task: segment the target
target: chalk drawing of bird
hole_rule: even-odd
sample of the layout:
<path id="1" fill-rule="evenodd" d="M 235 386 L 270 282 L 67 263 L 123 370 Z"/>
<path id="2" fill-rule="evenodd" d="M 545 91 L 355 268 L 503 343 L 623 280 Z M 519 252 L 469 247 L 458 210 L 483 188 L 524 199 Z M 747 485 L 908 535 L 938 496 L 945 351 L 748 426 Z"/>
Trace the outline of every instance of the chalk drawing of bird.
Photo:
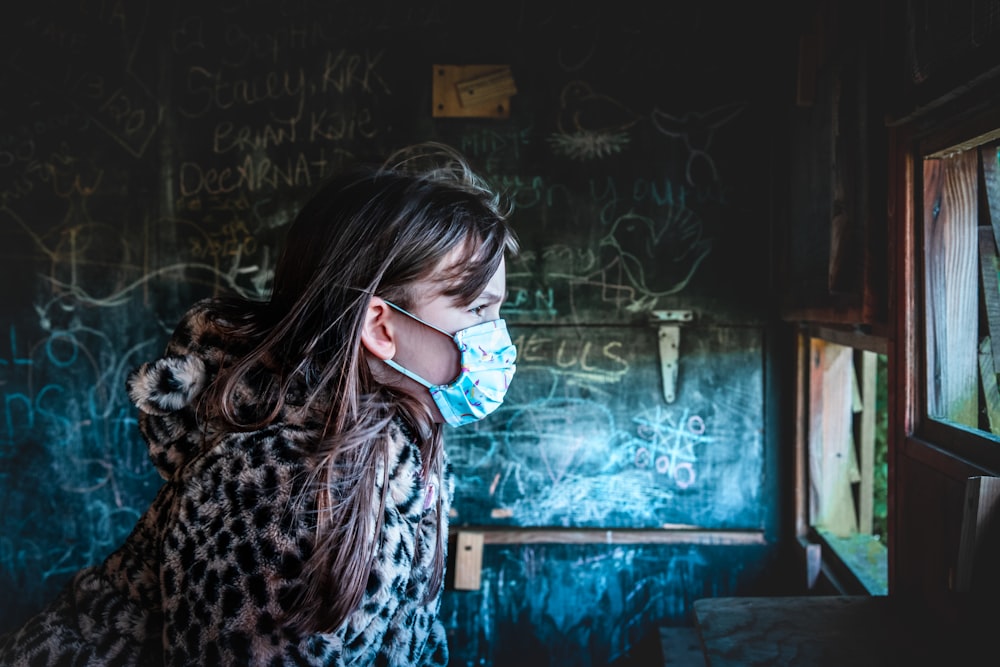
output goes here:
<path id="1" fill-rule="evenodd" d="M 628 285 L 644 298 L 644 303 L 654 302 L 660 297 L 678 293 L 686 287 L 712 249 L 712 240 L 704 235 L 704 224 L 700 217 L 688 209 L 677 208 L 665 217 L 656 219 L 634 213 L 624 215 L 615 220 L 607 235 L 600 242 L 600 246 L 611 251 L 614 265 L 622 270 Z"/>
<path id="2" fill-rule="evenodd" d="M 667 136 L 681 139 L 688 151 L 688 157 L 685 169 L 686 179 L 690 185 L 696 185 L 706 180 L 703 174 L 707 170 L 709 181 L 714 182 L 718 180 L 718 174 L 713 160 L 709 152 L 715 131 L 736 117 L 746 106 L 742 103 L 731 103 L 703 112 L 689 112 L 677 117 L 655 108 L 651 114 L 651 119 L 655 127 L 662 133 Z"/>
<path id="3" fill-rule="evenodd" d="M 549 136 L 549 142 L 555 152 L 571 159 L 588 160 L 602 158 L 621 151 L 629 142 L 628 130 L 641 118 L 624 104 L 609 96 L 597 93 L 590 84 L 584 81 L 576 80 L 565 85 L 560 94 L 560 109 L 556 120 L 557 132 Z"/>

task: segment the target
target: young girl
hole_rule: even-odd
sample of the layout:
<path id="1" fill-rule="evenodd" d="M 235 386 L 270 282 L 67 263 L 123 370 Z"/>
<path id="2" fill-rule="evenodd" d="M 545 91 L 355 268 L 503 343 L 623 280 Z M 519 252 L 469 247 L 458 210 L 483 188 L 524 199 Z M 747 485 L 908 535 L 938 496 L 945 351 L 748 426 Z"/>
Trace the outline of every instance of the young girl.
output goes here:
<path id="1" fill-rule="evenodd" d="M 444 630 L 437 617 L 444 571 L 447 522 L 452 486 L 442 445 L 442 422 L 458 426 L 485 416 L 500 404 L 514 371 L 515 351 L 498 309 L 505 296 L 505 254 L 517 249 L 498 199 L 453 151 L 432 145 L 402 152 L 380 167 L 353 168 L 330 180 L 306 206 L 290 227 L 268 302 L 216 298 L 195 304 L 177 327 L 163 357 L 132 372 L 127 383 L 152 460 L 167 481 L 124 545 L 99 566 L 82 570 L 48 608 L 0 641 L 1 665 L 368 665 L 446 665 L 448 654 Z"/>

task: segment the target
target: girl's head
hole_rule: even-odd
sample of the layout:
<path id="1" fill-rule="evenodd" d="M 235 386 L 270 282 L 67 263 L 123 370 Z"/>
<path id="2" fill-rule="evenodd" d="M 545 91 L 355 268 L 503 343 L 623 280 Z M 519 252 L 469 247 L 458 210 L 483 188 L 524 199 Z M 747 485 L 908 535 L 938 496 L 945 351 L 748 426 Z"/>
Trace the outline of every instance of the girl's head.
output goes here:
<path id="1" fill-rule="evenodd" d="M 422 399 L 425 392 L 373 360 L 405 356 L 419 346 L 433 359 L 435 347 L 453 344 L 444 337 L 430 335 L 385 305 L 385 301 L 433 319 L 435 305 L 445 302 L 458 309 L 474 309 L 489 285 L 497 306 L 479 310 L 494 313 L 503 297 L 504 255 L 517 249 L 516 239 L 506 220 L 507 210 L 500 199 L 455 151 L 438 144 L 426 144 L 397 152 L 382 165 L 353 167 L 329 180 L 298 215 L 288 231 L 285 248 L 277 265 L 269 311 L 276 326 L 272 340 L 284 363 L 331 380 L 342 398 L 371 393 L 385 385 Z M 456 361 L 446 359 L 443 351 L 436 355 L 447 370 L 428 372 L 442 383 L 454 377 Z M 462 327 L 437 319 L 450 331 Z M 435 410 L 421 399 L 435 419 Z"/>

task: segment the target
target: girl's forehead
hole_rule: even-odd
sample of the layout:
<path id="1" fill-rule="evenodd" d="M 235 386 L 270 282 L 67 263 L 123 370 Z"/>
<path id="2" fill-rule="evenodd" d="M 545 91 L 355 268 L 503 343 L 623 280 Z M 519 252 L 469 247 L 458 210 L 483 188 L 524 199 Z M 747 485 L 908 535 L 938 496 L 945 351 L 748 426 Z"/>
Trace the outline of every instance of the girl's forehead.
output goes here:
<path id="1" fill-rule="evenodd" d="M 470 269 L 475 269 L 474 260 L 469 258 L 467 254 L 453 252 L 443 258 L 431 273 L 411 283 L 407 290 L 414 303 L 423 303 L 440 298 L 445 298 L 457 306 L 466 306 L 468 301 L 478 298 L 479 294 L 455 295 L 456 287 L 467 285 L 470 279 Z M 499 266 L 480 291 L 501 294 L 505 293 L 505 260 L 501 258 Z"/>
<path id="2" fill-rule="evenodd" d="M 417 282 L 425 282 L 433 289 L 444 291 L 448 290 L 464 279 L 474 267 L 474 255 L 468 247 L 460 244 L 451 250 L 438 261 L 429 274 Z"/>

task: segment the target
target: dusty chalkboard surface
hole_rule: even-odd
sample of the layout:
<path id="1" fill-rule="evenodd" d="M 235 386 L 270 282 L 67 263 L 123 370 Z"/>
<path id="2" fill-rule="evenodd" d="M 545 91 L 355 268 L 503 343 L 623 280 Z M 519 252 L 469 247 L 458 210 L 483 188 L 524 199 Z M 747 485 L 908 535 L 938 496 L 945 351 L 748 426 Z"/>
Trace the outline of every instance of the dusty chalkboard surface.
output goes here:
<path id="1" fill-rule="evenodd" d="M 309 2 L 78 2 L 43 0 L 5 8 L 0 31 L 0 300 L 0 589 L 0 628 L 12 625 L 37 608 L 78 568 L 99 562 L 124 539 L 159 487 L 122 386 L 128 370 L 159 354 L 178 317 L 195 299 L 214 293 L 266 296 L 281 232 L 313 189 L 340 164 L 432 138 L 456 146 L 512 199 L 523 252 L 510 266 L 505 314 L 520 345 L 519 372 L 509 401 L 490 422 L 449 434 L 449 449 L 459 477 L 455 524 L 507 526 L 766 528 L 765 357 L 768 281 L 770 121 L 780 42 L 765 35 L 772 21 L 749 3 L 524 2 L 505 7 L 453 1 Z M 508 119 L 434 119 L 430 111 L 434 63 L 499 63 L 509 66 L 517 86 Z M 676 399 L 663 399 L 654 310 L 689 309 L 695 317 L 681 331 Z M 683 615 L 687 602 L 677 599 L 657 613 Z"/>

